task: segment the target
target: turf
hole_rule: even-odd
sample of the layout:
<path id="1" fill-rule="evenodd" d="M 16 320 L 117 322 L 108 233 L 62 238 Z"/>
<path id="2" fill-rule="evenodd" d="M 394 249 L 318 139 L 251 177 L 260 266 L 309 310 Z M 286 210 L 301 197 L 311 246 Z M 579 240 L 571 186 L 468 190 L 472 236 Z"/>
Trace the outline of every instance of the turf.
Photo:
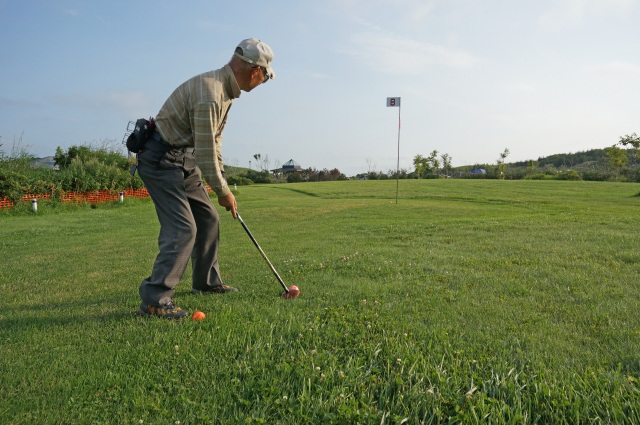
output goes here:
<path id="1" fill-rule="evenodd" d="M 226 283 L 241 288 L 239 293 L 220 296 L 191 296 L 189 271 L 178 287 L 175 300 L 182 308 L 205 311 L 205 321 L 169 321 L 136 317 L 138 283 L 149 274 L 157 249 L 158 223 L 149 200 L 61 211 L 43 204 L 37 214 L 0 214 L 0 290 L 3 296 L 0 311 L 0 423 L 146 423 L 150 424 L 249 423 L 337 423 L 387 424 L 478 423 L 513 424 L 640 423 L 640 321 L 639 264 L 640 184 L 548 181 L 416 180 L 400 182 L 399 202 L 395 201 L 396 181 L 368 181 L 242 186 L 237 194 L 242 217 L 288 286 L 299 285 L 302 297 L 287 302 L 279 298 L 282 289 L 238 222 L 222 209 L 220 262 Z"/>

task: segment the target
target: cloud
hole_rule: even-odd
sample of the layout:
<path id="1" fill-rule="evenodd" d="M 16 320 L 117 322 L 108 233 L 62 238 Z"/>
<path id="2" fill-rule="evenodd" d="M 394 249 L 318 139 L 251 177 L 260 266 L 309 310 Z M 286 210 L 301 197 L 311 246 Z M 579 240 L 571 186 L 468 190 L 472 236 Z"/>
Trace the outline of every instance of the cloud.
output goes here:
<path id="1" fill-rule="evenodd" d="M 428 18 L 434 8 L 442 0 L 334 0 L 331 7 L 339 12 L 343 15 L 349 15 L 356 19 L 355 17 L 370 16 L 381 16 L 388 19 L 392 16 L 406 21 L 421 22 Z"/>
<path id="2" fill-rule="evenodd" d="M 330 79 L 331 77 L 327 74 L 316 72 L 307 72 L 306 76 L 312 79 L 321 80 L 323 80 Z"/>
<path id="3" fill-rule="evenodd" d="M 0 108 L 7 107 L 12 109 L 19 108 L 26 108 L 28 109 L 41 108 L 42 104 L 35 102 L 27 100 L 19 99 L 12 99 L 0 97 Z"/>
<path id="4" fill-rule="evenodd" d="M 124 111 L 131 114 L 142 111 L 148 110 L 150 105 L 150 101 L 143 93 L 135 92 L 109 92 L 101 95 L 93 94 L 80 93 L 56 96 L 54 100 L 61 104 L 75 109 L 103 111 L 106 109 Z"/>
<path id="5" fill-rule="evenodd" d="M 562 0 L 555 3 L 553 7 L 541 15 L 538 20 L 539 27 L 545 32 L 551 32 L 565 28 L 571 28 L 585 24 L 588 19 L 593 18 L 601 19 L 607 17 L 612 17 L 618 19 L 626 19 L 637 5 L 636 0 Z"/>
<path id="6" fill-rule="evenodd" d="M 438 0 L 434 0 L 426 1 L 423 0 L 415 2 L 415 5 L 411 8 L 411 12 L 410 16 L 416 21 L 422 21 L 427 18 L 435 6 Z"/>
<path id="7" fill-rule="evenodd" d="M 507 89 L 511 91 L 520 92 L 534 92 L 536 88 L 529 84 L 525 83 L 513 83 L 515 84 L 510 84 L 506 86 Z"/>
<path id="8" fill-rule="evenodd" d="M 384 73 L 400 75 L 418 75 L 424 73 L 425 67 L 440 66 L 459 68 L 468 68 L 473 66 L 479 61 L 476 57 L 464 51 L 449 48 L 445 46 L 402 37 L 375 29 L 353 34 L 350 39 L 350 47 L 348 53 L 357 59 L 368 63 L 372 68 Z"/>
<path id="9" fill-rule="evenodd" d="M 613 61 L 607 63 L 602 66 L 602 70 L 608 75 L 615 77 L 631 77 L 640 78 L 640 65 L 637 65 L 625 62 L 619 61 Z"/>
<path id="10" fill-rule="evenodd" d="M 226 23 L 222 23 L 211 20 L 200 19 L 195 21 L 194 26 L 200 30 L 207 31 L 215 30 L 216 31 L 226 31 L 232 29 L 234 29 L 233 25 L 228 24 Z"/>

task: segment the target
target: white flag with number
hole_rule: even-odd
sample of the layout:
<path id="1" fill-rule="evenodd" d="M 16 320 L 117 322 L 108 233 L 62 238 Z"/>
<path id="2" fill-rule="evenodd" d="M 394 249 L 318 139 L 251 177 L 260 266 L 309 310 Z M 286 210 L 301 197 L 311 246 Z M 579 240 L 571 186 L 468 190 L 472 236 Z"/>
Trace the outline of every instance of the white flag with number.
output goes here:
<path id="1" fill-rule="evenodd" d="M 387 107 L 400 107 L 400 103 L 401 99 L 400 97 L 387 97 Z"/>

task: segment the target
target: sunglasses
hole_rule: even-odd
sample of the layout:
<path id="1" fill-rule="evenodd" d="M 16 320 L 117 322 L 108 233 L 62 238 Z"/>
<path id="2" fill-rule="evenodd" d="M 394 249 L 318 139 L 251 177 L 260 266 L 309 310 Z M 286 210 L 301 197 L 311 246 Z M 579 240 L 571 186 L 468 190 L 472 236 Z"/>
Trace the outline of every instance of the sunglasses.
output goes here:
<path id="1" fill-rule="evenodd" d="M 270 76 L 267 71 L 266 68 L 260 66 L 256 66 L 256 68 L 260 68 L 262 70 L 264 78 L 264 81 L 262 82 L 267 82 L 270 78 Z"/>

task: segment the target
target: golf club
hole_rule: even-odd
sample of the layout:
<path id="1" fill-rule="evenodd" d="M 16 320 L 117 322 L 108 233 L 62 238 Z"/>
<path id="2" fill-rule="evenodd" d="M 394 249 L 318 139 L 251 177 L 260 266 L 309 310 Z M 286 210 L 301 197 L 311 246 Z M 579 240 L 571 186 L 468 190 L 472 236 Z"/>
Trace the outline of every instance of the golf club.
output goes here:
<path id="1" fill-rule="evenodd" d="M 237 218 L 246 232 L 249 236 L 253 243 L 257 248 L 262 256 L 269 266 L 271 270 L 279 282 L 285 290 L 284 298 L 291 298 L 295 297 L 299 295 L 299 291 L 297 287 L 292 286 L 291 290 L 297 292 L 294 295 L 286 285 L 262 249 L 239 214 L 236 209 Z"/>

